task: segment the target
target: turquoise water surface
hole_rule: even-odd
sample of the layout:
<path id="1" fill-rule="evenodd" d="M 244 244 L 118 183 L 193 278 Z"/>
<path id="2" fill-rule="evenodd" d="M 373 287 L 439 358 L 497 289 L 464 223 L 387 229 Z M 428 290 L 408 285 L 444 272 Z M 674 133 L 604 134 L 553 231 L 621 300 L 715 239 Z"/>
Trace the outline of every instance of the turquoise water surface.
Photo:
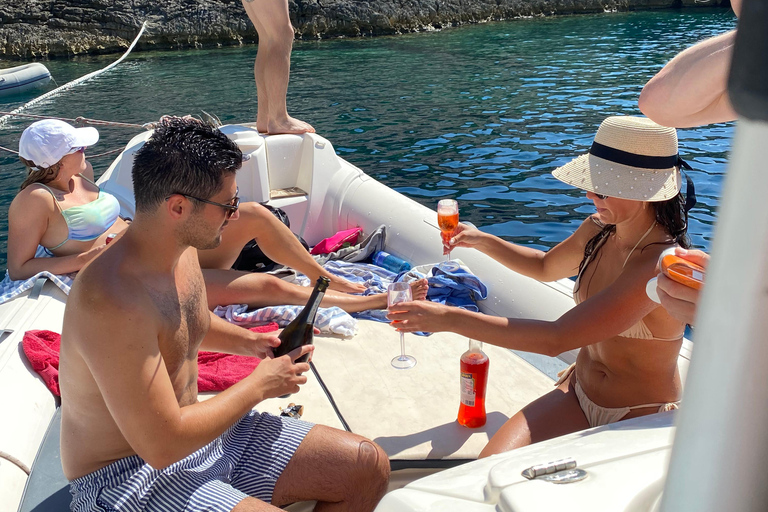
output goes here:
<path id="1" fill-rule="evenodd" d="M 471 221 L 484 230 L 516 242 L 547 249 L 563 239 L 595 208 L 583 193 L 551 178 L 551 170 L 587 150 L 603 117 L 616 114 L 638 115 L 637 98 L 643 85 L 671 57 L 689 44 L 735 27 L 735 16 L 727 10 L 694 9 L 527 19 L 462 27 L 439 32 L 380 38 L 296 43 L 293 55 L 288 109 L 294 116 L 312 123 L 320 134 L 332 141 L 338 154 L 377 179 L 433 209 L 438 198 L 451 197 L 460 201 L 462 219 Z M 138 123 L 155 120 L 164 114 L 215 113 L 225 122 L 255 121 L 256 97 L 252 68 L 257 47 L 135 53 L 113 70 L 27 111 L 31 114 L 90 118 Z M 734 125 L 722 124 L 680 131 L 681 155 L 693 165 L 699 203 L 691 213 L 690 232 L 695 246 L 708 248 Z M 6 266 L 7 209 L 25 172 L 15 156 L 0 151 L 0 269 Z M 117 56 L 101 56 L 46 62 L 59 85 L 109 64 Z M 105 127 L 92 154 L 124 145 L 137 131 Z M 18 150 L 18 137 L 30 120 L 17 120 L 0 128 L 0 145 Z M 11 110 L 36 95 L 32 94 L 0 104 L 0 110 Z M 106 169 L 110 159 L 93 160 L 97 175 Z"/>

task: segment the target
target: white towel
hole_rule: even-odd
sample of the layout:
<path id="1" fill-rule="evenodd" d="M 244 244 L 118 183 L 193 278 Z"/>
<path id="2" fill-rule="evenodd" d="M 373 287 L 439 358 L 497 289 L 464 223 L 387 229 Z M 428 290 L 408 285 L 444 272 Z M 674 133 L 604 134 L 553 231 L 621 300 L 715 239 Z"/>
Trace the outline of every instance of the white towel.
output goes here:
<path id="1" fill-rule="evenodd" d="M 5 277 L 0 283 L 0 304 L 12 299 L 32 288 L 38 278 L 43 277 L 48 279 L 55 283 L 65 294 L 68 294 L 74 281 L 75 273 L 60 275 L 53 274 L 47 271 L 41 272 L 27 279 L 17 280 L 12 281 L 6 269 Z M 47 251 L 44 247 L 38 246 L 34 257 L 39 258 L 52 257 L 51 253 Z"/>
<path id="2" fill-rule="evenodd" d="M 228 306 L 218 306 L 213 310 L 216 315 L 238 325 L 258 323 L 275 322 L 281 327 L 287 326 L 299 313 L 304 306 L 272 306 L 249 311 L 247 305 L 230 305 Z M 347 313 L 338 307 L 318 308 L 315 325 L 321 332 L 341 335 L 345 337 L 353 337 L 357 331 L 357 321 Z"/>

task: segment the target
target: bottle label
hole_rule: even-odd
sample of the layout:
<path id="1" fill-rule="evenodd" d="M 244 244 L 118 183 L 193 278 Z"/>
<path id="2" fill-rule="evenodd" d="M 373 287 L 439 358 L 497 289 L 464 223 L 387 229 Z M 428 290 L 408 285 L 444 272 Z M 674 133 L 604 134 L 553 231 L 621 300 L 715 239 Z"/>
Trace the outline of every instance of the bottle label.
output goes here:
<path id="1" fill-rule="evenodd" d="M 461 403 L 470 407 L 475 407 L 475 399 L 476 395 L 475 390 L 475 381 L 474 374 L 466 372 L 461 372 Z"/>
<path id="2" fill-rule="evenodd" d="M 319 292 L 316 301 L 311 306 L 311 308 L 307 317 L 307 321 L 313 324 L 316 316 L 317 310 L 319 307 L 323 297 L 324 297 L 324 292 Z"/>

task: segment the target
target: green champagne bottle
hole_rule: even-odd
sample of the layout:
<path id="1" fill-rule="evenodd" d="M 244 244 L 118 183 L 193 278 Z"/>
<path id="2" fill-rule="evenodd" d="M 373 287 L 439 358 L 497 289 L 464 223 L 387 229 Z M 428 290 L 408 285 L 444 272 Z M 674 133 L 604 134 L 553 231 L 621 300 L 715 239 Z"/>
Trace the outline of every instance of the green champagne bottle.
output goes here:
<path id="1" fill-rule="evenodd" d="M 306 305 L 297 316 L 278 336 L 281 341 L 280 345 L 273 349 L 274 356 L 279 357 L 287 354 L 296 348 L 313 343 L 313 335 L 314 323 L 318 307 L 330 283 L 328 278 L 321 276 L 318 279 Z M 297 359 L 296 362 L 305 362 L 309 359 L 307 354 Z"/>

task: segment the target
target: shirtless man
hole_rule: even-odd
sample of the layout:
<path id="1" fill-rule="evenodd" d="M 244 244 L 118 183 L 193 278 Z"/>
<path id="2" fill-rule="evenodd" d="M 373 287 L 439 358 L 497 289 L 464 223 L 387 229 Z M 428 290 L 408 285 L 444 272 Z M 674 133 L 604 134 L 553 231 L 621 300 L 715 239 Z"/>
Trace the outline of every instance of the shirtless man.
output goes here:
<path id="1" fill-rule="evenodd" d="M 727 89 L 728 76 L 736 34 L 736 29 L 700 42 L 679 53 L 658 72 L 643 88 L 638 103 L 640 110 L 649 118 L 662 125 L 679 128 L 700 126 L 708 124 L 735 121 L 737 116 L 730 102 Z M 694 324 L 696 308 L 700 296 L 699 292 L 659 274 L 657 282 L 657 292 L 662 304 L 672 316 L 690 325 Z M 676 249 L 676 254 L 706 268 L 709 261 L 709 255 L 699 250 Z M 737 17 L 740 13 L 742 0 L 731 0 L 731 5 Z"/>
<path id="2" fill-rule="evenodd" d="M 316 511 L 371 511 L 388 487 L 389 458 L 375 443 L 356 435 L 323 426 L 251 411 L 261 400 L 298 391 L 310 366 L 293 361 L 313 348 L 306 346 L 280 358 L 271 358 L 271 349 L 280 342 L 270 335 L 253 341 L 246 330 L 214 317 L 206 307 L 205 290 L 196 251 L 216 246 L 227 223 L 236 189 L 235 174 L 243 159 L 238 147 L 219 131 L 190 120 L 166 119 L 136 156 L 133 175 L 137 215 L 123 236 L 80 271 L 67 302 L 61 345 L 60 382 L 62 394 L 61 456 L 65 475 L 71 480 L 72 510 L 267 511 L 296 501 L 317 500 Z M 197 355 L 199 348 L 266 358 L 244 380 L 209 400 L 197 401 Z M 191 196 L 205 198 L 208 202 L 189 200 Z"/>

